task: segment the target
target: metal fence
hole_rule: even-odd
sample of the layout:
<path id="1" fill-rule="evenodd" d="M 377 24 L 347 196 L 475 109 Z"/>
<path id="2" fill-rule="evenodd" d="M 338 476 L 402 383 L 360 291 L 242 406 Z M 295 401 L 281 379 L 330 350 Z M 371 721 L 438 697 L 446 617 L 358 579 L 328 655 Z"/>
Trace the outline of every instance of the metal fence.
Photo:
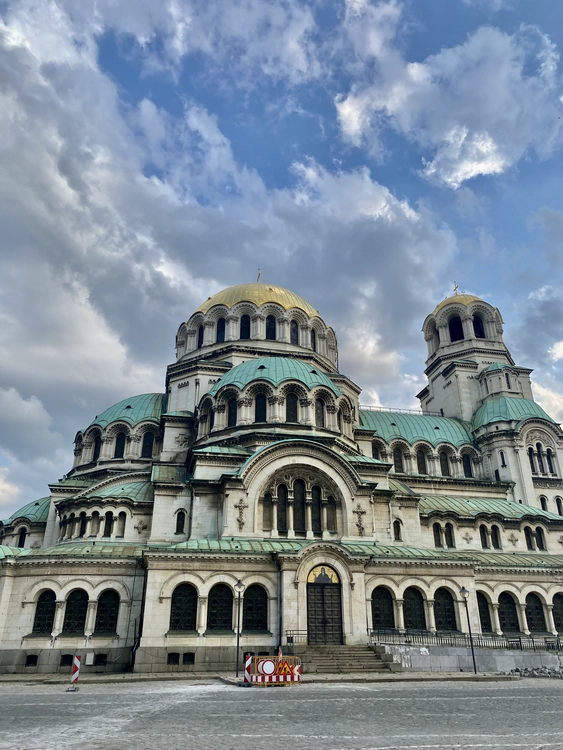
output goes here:
<path id="1" fill-rule="evenodd" d="M 289 630 L 285 632 L 286 644 L 291 645 L 306 645 L 308 642 L 308 631 L 304 630 Z"/>
<path id="2" fill-rule="evenodd" d="M 369 632 L 369 644 L 393 644 L 431 646 L 471 647 L 470 635 L 459 632 L 441 632 L 433 633 L 422 630 L 407 630 L 403 632 L 391 629 L 374 629 Z M 501 635 L 503 636 L 479 634 L 472 636 L 473 646 L 477 648 L 541 651 L 563 651 L 563 641 L 557 636 L 549 636 Z"/>

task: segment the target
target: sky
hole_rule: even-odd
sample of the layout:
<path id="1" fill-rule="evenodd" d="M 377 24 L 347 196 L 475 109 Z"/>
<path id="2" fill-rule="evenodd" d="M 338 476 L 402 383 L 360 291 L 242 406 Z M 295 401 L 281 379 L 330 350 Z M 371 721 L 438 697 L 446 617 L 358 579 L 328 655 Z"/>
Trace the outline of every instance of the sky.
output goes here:
<path id="1" fill-rule="evenodd" d="M 424 319 L 455 285 L 499 307 L 505 322 L 505 341 L 518 365 L 533 367 L 534 395 L 549 413 L 563 422 L 563 87 L 562 83 L 563 3 L 550 0 L 192 0 L 0 0 L 0 518 L 49 492 L 47 486 L 71 469 L 74 435 L 104 409 L 128 395 L 163 391 L 166 366 L 174 360 L 175 332 L 205 298 L 225 287 L 257 279 L 288 287 L 317 307 L 339 336 L 340 370 L 362 386 L 362 403 L 411 409 L 424 382 L 425 343 L 420 330 Z"/>

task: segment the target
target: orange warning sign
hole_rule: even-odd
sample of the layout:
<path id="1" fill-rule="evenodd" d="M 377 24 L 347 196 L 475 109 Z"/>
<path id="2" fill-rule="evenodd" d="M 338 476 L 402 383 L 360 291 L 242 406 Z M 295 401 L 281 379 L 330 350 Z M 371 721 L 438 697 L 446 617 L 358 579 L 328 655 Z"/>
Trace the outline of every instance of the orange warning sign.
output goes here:
<path id="1" fill-rule="evenodd" d="M 290 666 L 287 660 L 280 660 L 277 665 L 276 670 L 276 675 L 291 675 L 292 671 Z"/>

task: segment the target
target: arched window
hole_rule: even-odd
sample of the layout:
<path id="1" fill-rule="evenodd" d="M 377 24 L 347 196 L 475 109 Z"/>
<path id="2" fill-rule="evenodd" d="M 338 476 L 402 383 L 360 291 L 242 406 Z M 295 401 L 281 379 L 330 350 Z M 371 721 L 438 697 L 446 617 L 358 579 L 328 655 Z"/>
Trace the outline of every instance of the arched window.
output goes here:
<path id="1" fill-rule="evenodd" d="M 91 524 L 91 536 L 97 536 L 99 532 L 100 528 L 100 515 L 98 511 L 93 511 L 92 515 Z"/>
<path id="2" fill-rule="evenodd" d="M 293 490 L 294 494 L 293 514 L 294 528 L 295 533 L 305 533 L 305 483 L 299 479 L 294 482 Z"/>
<path id="3" fill-rule="evenodd" d="M 405 591 L 403 597 L 404 621 L 406 629 L 415 629 L 426 630 L 426 620 L 424 608 L 424 603 L 422 595 L 419 590 L 409 586 Z"/>
<path id="4" fill-rule="evenodd" d="M 501 462 L 501 467 L 504 468 L 506 467 L 505 455 L 503 451 L 500 451 L 499 454 Z"/>
<path id="5" fill-rule="evenodd" d="M 276 340 L 276 320 L 274 316 L 268 315 L 266 318 L 266 340 Z"/>
<path id="6" fill-rule="evenodd" d="M 489 543 L 488 530 L 486 526 L 482 524 L 479 528 L 481 544 L 483 549 L 489 549 Z"/>
<path id="7" fill-rule="evenodd" d="M 184 534 L 186 515 L 184 511 L 179 511 L 176 515 L 176 527 L 175 534 Z"/>
<path id="8" fill-rule="evenodd" d="M 124 432 L 119 432 L 116 436 L 114 454 L 114 458 L 123 458 L 125 449 L 126 435 Z"/>
<path id="9" fill-rule="evenodd" d="M 563 632 L 563 594 L 555 594 L 553 598 L 553 616 L 555 627 L 558 632 Z"/>
<path id="10" fill-rule="evenodd" d="M 101 436 L 97 435 L 94 440 L 94 446 L 93 459 L 91 459 L 95 462 L 99 460 L 101 449 L 102 443 Z"/>
<path id="11" fill-rule="evenodd" d="M 315 423 L 316 427 L 323 428 L 325 427 L 325 405 L 323 399 L 317 398 L 315 402 Z"/>
<path id="12" fill-rule="evenodd" d="M 404 473 L 403 458 L 403 454 L 400 448 L 395 448 L 393 451 L 393 457 L 394 469 L 395 473 Z"/>
<path id="13" fill-rule="evenodd" d="M 542 496 L 540 496 L 540 502 L 541 508 L 543 511 L 547 511 L 548 510 L 547 499 L 546 497 Z"/>
<path id="14" fill-rule="evenodd" d="M 80 513 L 79 520 L 79 538 L 85 537 L 84 536 L 86 532 L 87 522 L 87 517 L 85 512 L 84 511 Z"/>
<path id="15" fill-rule="evenodd" d="M 536 540 L 538 549 L 544 551 L 547 549 L 546 547 L 544 531 L 541 527 L 536 527 Z"/>
<path id="16" fill-rule="evenodd" d="M 197 347 L 198 349 L 202 348 L 204 339 L 204 329 L 203 325 L 200 325 L 198 329 L 197 340 Z"/>
<path id="17" fill-rule="evenodd" d="M 278 499 L 277 508 L 277 525 L 278 533 L 287 533 L 287 503 L 288 491 L 286 485 L 283 484 L 278 487 L 277 495 Z"/>
<path id="18" fill-rule="evenodd" d="M 216 331 L 216 343 L 221 343 L 225 341 L 225 318 L 221 317 L 217 322 Z"/>
<path id="19" fill-rule="evenodd" d="M 440 465 L 441 471 L 442 476 L 451 476 L 451 474 L 448 455 L 445 451 L 441 451 L 439 454 Z"/>
<path id="20" fill-rule="evenodd" d="M 338 431 L 342 433 L 342 410 L 340 407 L 337 414 L 337 423 Z"/>
<path id="21" fill-rule="evenodd" d="M 85 590 L 77 589 L 70 593 L 67 599 L 62 632 L 65 634 L 83 634 L 85 625 L 88 603 L 88 596 Z"/>
<path id="22" fill-rule="evenodd" d="M 478 315 L 476 313 L 473 317 L 473 326 L 476 339 L 482 339 L 486 338 L 484 326 L 482 318 Z"/>
<path id="23" fill-rule="evenodd" d="M 541 473 L 545 473 L 544 465 L 543 460 L 543 449 L 541 443 L 536 443 L 537 458 L 539 470 Z"/>
<path id="24" fill-rule="evenodd" d="M 555 473 L 554 469 L 553 454 L 552 450 L 548 447 L 546 454 L 547 462 L 548 466 L 548 470 L 551 474 Z"/>
<path id="25" fill-rule="evenodd" d="M 46 590 L 41 593 L 37 601 L 32 632 L 40 634 L 51 634 L 53 627 L 54 619 L 56 608 L 56 594 L 51 590 Z"/>
<path id="26" fill-rule="evenodd" d="M 510 632 L 516 633 L 520 631 L 520 627 L 517 614 L 516 604 L 511 594 L 507 592 L 502 592 L 499 597 L 499 608 L 498 612 L 501 630 L 505 633 Z"/>
<path id="27" fill-rule="evenodd" d="M 207 631 L 232 631 L 232 619 L 233 597 L 231 589 L 226 584 L 217 584 L 211 590 L 208 598 Z"/>
<path id="28" fill-rule="evenodd" d="M 535 593 L 529 593 L 526 598 L 526 616 L 528 628 L 531 632 L 541 632 L 545 633 L 547 629 L 543 607 L 541 600 Z"/>
<path id="29" fill-rule="evenodd" d="M 372 458 L 379 460 L 380 458 L 380 452 L 378 447 L 376 444 L 372 444 Z"/>
<path id="30" fill-rule="evenodd" d="M 227 426 L 232 427 L 236 426 L 237 422 L 237 401 L 235 397 L 228 399 L 227 408 Z"/>
<path id="31" fill-rule="evenodd" d="M 262 504 L 263 510 L 263 530 L 268 531 L 272 529 L 273 519 L 273 508 L 272 497 L 271 493 L 266 493 L 263 500 Z"/>
<path id="32" fill-rule="evenodd" d="M 152 458 L 154 443 L 154 434 L 151 432 L 146 432 L 143 437 L 142 445 L 141 458 Z"/>
<path id="33" fill-rule="evenodd" d="M 311 347 L 314 352 L 318 351 L 317 350 L 317 346 L 316 333 L 315 328 L 311 329 Z"/>
<path id="34" fill-rule="evenodd" d="M 484 594 L 477 592 L 477 600 L 482 634 L 483 633 L 489 633 L 493 632 L 492 623 L 488 601 Z"/>
<path id="35" fill-rule="evenodd" d="M 560 516 L 563 516 L 563 502 L 561 497 L 556 497 L 555 499 L 556 501 L 557 511 Z"/>
<path id="36" fill-rule="evenodd" d="M 71 512 L 67 525 L 67 538 L 71 538 L 73 536 L 74 532 L 75 514 Z"/>
<path id="37" fill-rule="evenodd" d="M 448 325 L 449 325 L 450 338 L 451 342 L 459 341 L 464 339 L 463 327 L 461 319 L 459 316 L 454 316 L 450 318 Z"/>
<path id="38" fill-rule="evenodd" d="M 109 511 L 105 513 L 105 520 L 104 524 L 103 537 L 110 537 L 112 532 L 113 522 L 113 512 Z"/>
<path id="39" fill-rule="evenodd" d="M 17 547 L 23 549 L 25 546 L 25 544 L 27 536 L 27 530 L 24 526 L 20 531 L 19 533 Z"/>
<path id="40" fill-rule="evenodd" d="M 213 431 L 214 426 L 215 412 L 214 408 L 211 406 L 208 413 L 209 415 L 209 432 Z"/>
<path id="41" fill-rule="evenodd" d="M 534 538 L 532 530 L 530 527 L 525 527 L 524 531 L 528 551 L 529 550 L 535 550 Z"/>
<path id="42" fill-rule="evenodd" d="M 286 397 L 286 422 L 297 423 L 298 421 L 298 396 L 294 393 L 288 393 Z"/>
<path id="43" fill-rule="evenodd" d="M 321 488 L 317 486 L 313 486 L 312 491 L 312 505 L 311 509 L 312 513 L 312 532 L 320 534 L 321 532 Z"/>
<path id="44" fill-rule="evenodd" d="M 439 523 L 434 523 L 433 526 L 433 531 L 434 541 L 435 547 L 442 547 L 441 527 Z"/>
<path id="45" fill-rule="evenodd" d="M 171 601 L 170 622 L 169 627 L 170 631 L 196 631 L 196 624 L 198 597 L 197 591 L 193 585 L 189 583 L 182 583 L 175 588 L 172 594 Z M 229 630 L 232 624 L 229 621 Z"/>
<path id="46" fill-rule="evenodd" d="M 472 478 L 473 476 L 471 461 L 470 456 L 466 453 L 462 455 L 462 462 L 464 473 L 465 478 Z"/>
<path id="47" fill-rule="evenodd" d="M 445 528 L 445 537 L 446 547 L 451 548 L 455 548 L 454 531 L 452 523 L 446 523 Z"/>
<path id="48" fill-rule="evenodd" d="M 528 453 L 531 470 L 534 473 L 536 473 L 536 469 L 534 456 L 534 452 L 532 447 L 528 447 Z"/>
<path id="49" fill-rule="evenodd" d="M 500 534 L 498 525 L 492 525 L 491 530 L 491 537 L 492 547 L 495 549 L 501 549 Z"/>
<path id="50" fill-rule="evenodd" d="M 260 632 L 264 633 L 268 632 L 268 598 L 266 590 L 262 586 L 254 584 L 248 587 L 244 593 L 242 617 L 242 626 L 243 632 Z"/>
<path id="51" fill-rule="evenodd" d="M 121 511 L 118 515 L 117 520 L 115 536 L 117 538 L 123 538 L 125 534 L 126 519 L 127 517 L 125 512 Z"/>
<path id="52" fill-rule="evenodd" d="M 299 330 L 298 323 L 293 319 L 290 324 L 290 344 L 298 346 L 299 344 Z"/>
<path id="53" fill-rule="evenodd" d="M 395 520 L 393 523 L 393 535 L 394 541 L 401 541 L 402 539 L 401 528 L 402 524 L 401 524 L 400 520 Z"/>
<path id="54" fill-rule="evenodd" d="M 98 600 L 94 632 L 99 633 L 113 634 L 116 633 L 119 612 L 120 600 L 119 594 L 114 590 L 106 590 L 100 596 Z"/>
<path id="55" fill-rule="evenodd" d="M 457 626 L 456 619 L 454 602 L 451 594 L 446 588 L 438 588 L 434 595 L 434 608 L 436 627 L 438 631 L 453 631 L 457 630 Z"/>
<path id="56" fill-rule="evenodd" d="M 424 475 L 428 474 L 427 468 L 426 453 L 422 450 L 418 450 L 416 454 L 417 464 L 417 470 L 419 474 Z"/>
<path id="57" fill-rule="evenodd" d="M 386 587 L 379 586 L 373 590 L 371 599 L 372 613 L 372 625 L 374 629 L 395 629 L 395 623 L 393 599 L 390 591 Z"/>
<path id="58" fill-rule="evenodd" d="M 331 495 L 327 499 L 327 530 L 331 533 L 337 533 L 337 527 L 336 504 L 335 500 Z"/>
<path id="59" fill-rule="evenodd" d="M 240 323 L 240 340 L 250 340 L 250 331 L 251 323 L 249 315 L 246 314 L 241 316 Z"/>
<path id="60" fill-rule="evenodd" d="M 255 399 L 255 422 L 267 422 L 267 409 L 266 394 L 258 394 Z"/>

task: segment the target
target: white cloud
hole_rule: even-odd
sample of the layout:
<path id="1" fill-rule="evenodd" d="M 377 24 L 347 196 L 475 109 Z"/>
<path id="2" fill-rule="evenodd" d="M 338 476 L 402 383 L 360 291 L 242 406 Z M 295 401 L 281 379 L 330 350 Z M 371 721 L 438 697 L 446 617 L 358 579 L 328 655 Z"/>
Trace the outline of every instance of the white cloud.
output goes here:
<path id="1" fill-rule="evenodd" d="M 563 423 L 563 388 L 560 383 L 558 391 L 535 382 L 534 387 L 537 402 L 545 411 L 559 423 Z"/>
<path id="2" fill-rule="evenodd" d="M 0 512 L 2 518 L 12 512 L 16 505 L 20 491 L 20 488 L 15 485 L 10 483 L 8 479 L 8 469 L 4 467 L 5 468 L 0 468 Z"/>

